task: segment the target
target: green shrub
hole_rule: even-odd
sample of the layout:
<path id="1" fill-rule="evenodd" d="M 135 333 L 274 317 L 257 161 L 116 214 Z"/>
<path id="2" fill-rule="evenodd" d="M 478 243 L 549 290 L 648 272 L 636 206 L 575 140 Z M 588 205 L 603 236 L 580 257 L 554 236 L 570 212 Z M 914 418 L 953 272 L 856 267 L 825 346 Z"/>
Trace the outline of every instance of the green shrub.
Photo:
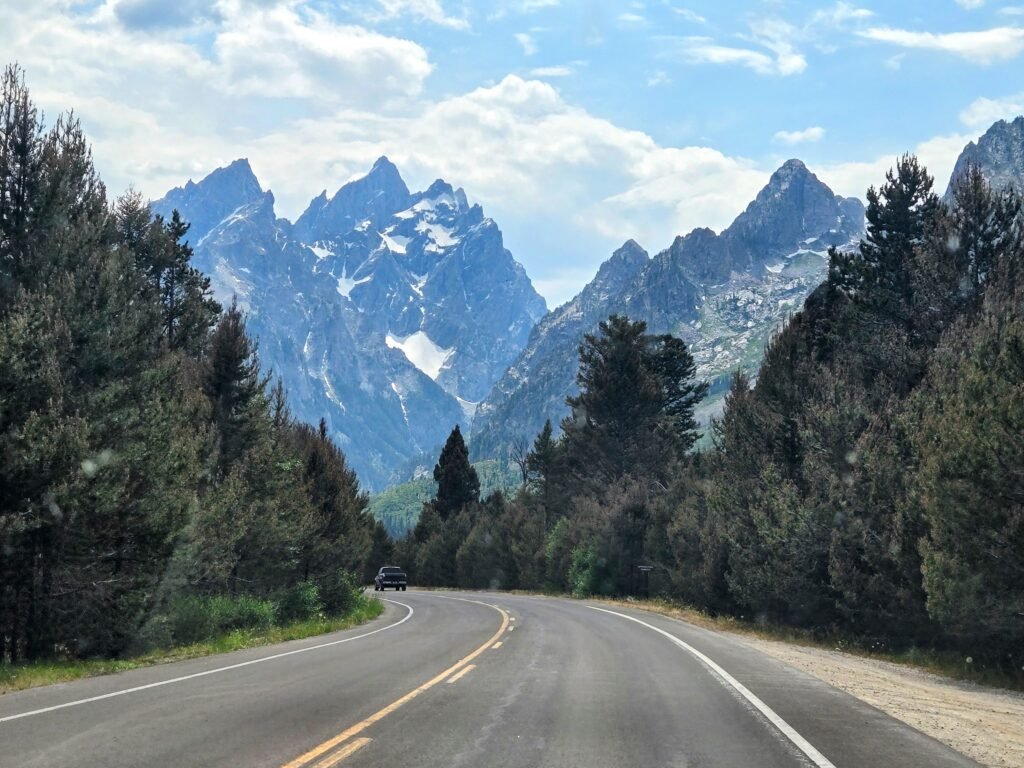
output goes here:
<path id="1" fill-rule="evenodd" d="M 599 571 L 599 560 L 597 554 L 592 547 L 577 547 L 572 550 L 571 563 L 569 570 L 569 580 L 572 593 L 575 597 L 586 597 L 598 591 Z"/>
<path id="2" fill-rule="evenodd" d="M 338 569 L 319 579 L 320 597 L 324 612 L 331 617 L 337 617 L 344 616 L 365 599 L 362 588 L 356 576 L 352 572 L 342 569 Z"/>
<path id="3" fill-rule="evenodd" d="M 215 631 L 215 621 L 206 598 L 195 596 L 186 596 L 175 599 L 172 604 L 169 617 L 172 634 L 175 643 L 186 645 L 198 642 L 212 636 Z"/>
<path id="4" fill-rule="evenodd" d="M 185 645 L 199 642 L 219 634 L 239 630 L 265 630 L 274 626 L 276 617 L 275 607 L 272 602 L 248 596 L 231 597 L 227 596 L 202 597 L 198 596 L 185 596 L 177 599 L 172 603 L 169 621 L 174 643 Z"/>
<path id="5" fill-rule="evenodd" d="M 323 612 L 320 595 L 320 588 L 317 584 L 310 582 L 300 582 L 282 592 L 277 601 L 277 619 L 282 624 L 288 624 L 300 621 L 304 621 L 321 616 Z"/>
<path id="6" fill-rule="evenodd" d="M 129 655 L 138 655 L 158 649 L 164 649 L 172 647 L 175 641 L 174 630 L 171 617 L 162 613 L 154 615 L 142 626 L 129 646 Z"/>
<path id="7" fill-rule="evenodd" d="M 229 632 L 235 630 L 268 630 L 276 624 L 276 610 L 273 602 L 243 595 L 236 597 L 219 596 L 210 599 L 214 617 L 216 632 Z"/>

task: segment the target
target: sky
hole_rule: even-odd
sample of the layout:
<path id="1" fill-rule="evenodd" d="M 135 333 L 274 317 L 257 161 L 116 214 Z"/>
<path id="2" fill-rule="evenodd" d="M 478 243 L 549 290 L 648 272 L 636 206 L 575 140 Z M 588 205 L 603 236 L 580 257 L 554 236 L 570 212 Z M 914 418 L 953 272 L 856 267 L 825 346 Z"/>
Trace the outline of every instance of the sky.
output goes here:
<path id="1" fill-rule="evenodd" d="M 50 118 L 73 109 L 91 138 L 98 168 L 113 196 L 133 187 L 152 198 L 240 157 L 247 157 L 264 187 L 274 190 L 278 215 L 295 219 L 313 197 L 367 171 L 377 157 L 386 153 L 414 191 L 442 177 L 483 205 L 551 307 L 572 297 L 619 244 L 632 237 L 653 254 L 695 227 L 725 228 L 784 161 L 798 156 L 838 194 L 862 197 L 902 152 L 917 152 L 943 191 L 959 150 L 996 120 L 1024 113 L 1024 0 L 866 0 L 862 3 L 773 0 L 607 2 L 559 0 L 357 0 L 0 0 L 0 53 L 21 64 L 35 99 Z"/>

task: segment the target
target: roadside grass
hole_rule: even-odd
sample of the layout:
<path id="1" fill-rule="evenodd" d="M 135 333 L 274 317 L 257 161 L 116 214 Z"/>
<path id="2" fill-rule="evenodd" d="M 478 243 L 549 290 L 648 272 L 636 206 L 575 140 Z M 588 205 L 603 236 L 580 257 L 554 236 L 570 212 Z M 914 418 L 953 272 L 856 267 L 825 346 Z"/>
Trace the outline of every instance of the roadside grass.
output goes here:
<path id="1" fill-rule="evenodd" d="M 130 658 L 107 660 L 100 659 L 90 660 L 57 659 L 36 661 L 22 664 L 0 664 L 0 694 L 41 686 L 120 672 L 143 667 L 191 659 L 316 636 L 357 626 L 377 617 L 384 611 L 384 605 L 379 599 L 367 597 L 343 617 L 309 619 L 261 630 L 236 630 L 193 644 L 158 650 Z"/>
<path id="2" fill-rule="evenodd" d="M 587 600 L 616 606 L 639 609 L 678 619 L 703 628 L 765 640 L 849 654 L 863 658 L 884 661 L 955 680 L 991 687 L 1024 692 L 1024 670 L 1012 673 L 994 667 L 978 664 L 972 659 L 956 652 L 916 647 L 903 650 L 895 650 L 846 636 L 827 634 L 727 616 L 713 616 L 705 612 L 663 599 L 624 599 L 592 597 Z"/>

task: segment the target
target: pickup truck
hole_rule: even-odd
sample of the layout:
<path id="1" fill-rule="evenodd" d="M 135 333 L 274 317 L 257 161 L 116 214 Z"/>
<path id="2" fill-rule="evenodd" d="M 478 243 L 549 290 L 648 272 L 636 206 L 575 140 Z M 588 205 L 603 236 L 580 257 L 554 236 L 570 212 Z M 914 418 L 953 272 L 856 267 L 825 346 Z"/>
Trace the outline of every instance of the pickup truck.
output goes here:
<path id="1" fill-rule="evenodd" d="M 398 590 L 405 591 L 407 587 L 407 577 L 405 573 L 401 568 L 394 566 L 382 566 L 374 579 L 375 587 L 375 591 L 382 591 L 389 587 L 393 587 L 396 591 Z"/>

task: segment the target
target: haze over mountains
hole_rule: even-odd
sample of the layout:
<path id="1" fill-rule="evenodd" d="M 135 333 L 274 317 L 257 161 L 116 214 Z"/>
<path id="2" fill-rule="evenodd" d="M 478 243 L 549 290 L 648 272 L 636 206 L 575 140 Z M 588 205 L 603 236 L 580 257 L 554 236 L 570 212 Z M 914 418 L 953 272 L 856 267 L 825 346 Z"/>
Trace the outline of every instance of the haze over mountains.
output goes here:
<path id="1" fill-rule="evenodd" d="M 645 320 L 653 332 L 677 334 L 686 340 L 712 390 L 700 413 L 705 419 L 719 410 L 729 374 L 739 366 L 756 373 L 765 340 L 826 276 L 828 247 L 853 248 L 863 233 L 864 209 L 859 199 L 837 196 L 799 160 L 789 160 L 773 173 L 756 198 L 721 234 L 698 227 L 652 257 L 632 239 L 618 248 L 574 299 L 549 312 L 522 267 L 504 247 L 500 230 L 464 192 L 439 179 L 423 192 L 411 192 L 390 160 L 380 157 L 366 176 L 343 185 L 333 196 L 321 192 L 294 224 L 275 215 L 273 194 L 261 187 L 247 161 L 238 160 L 153 202 L 153 210 L 166 216 L 176 207 L 191 223 L 196 265 L 210 276 L 221 301 L 236 296 L 261 344 L 262 362 L 284 381 L 299 418 L 316 422 L 322 415 L 363 481 L 372 490 L 407 479 L 417 465 L 426 466 L 455 422 L 471 433 L 475 458 L 504 457 L 513 441 L 532 439 L 548 417 L 556 424 L 567 413 L 564 398 L 575 390 L 576 348 L 583 336 L 614 311 Z M 997 185 L 1024 186 L 1024 118 L 999 122 L 963 150 L 950 183 L 974 163 Z"/>

